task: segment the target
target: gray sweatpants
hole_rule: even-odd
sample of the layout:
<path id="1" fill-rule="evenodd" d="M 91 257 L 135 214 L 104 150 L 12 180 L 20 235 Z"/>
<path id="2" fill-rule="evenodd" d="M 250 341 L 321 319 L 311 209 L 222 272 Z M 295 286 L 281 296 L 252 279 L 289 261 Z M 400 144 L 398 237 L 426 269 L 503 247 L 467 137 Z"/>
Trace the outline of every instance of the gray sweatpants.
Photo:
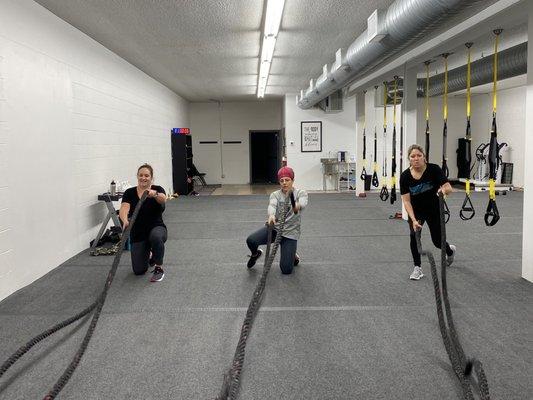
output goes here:
<path id="1" fill-rule="evenodd" d="M 157 226 L 152 229 L 147 240 L 139 242 L 133 242 L 131 245 L 131 254 L 132 268 L 135 275 L 142 275 L 149 269 L 150 253 L 152 251 L 152 261 L 159 266 L 163 264 L 164 252 L 164 244 L 167 239 L 167 229 L 161 226 Z"/>
<path id="2" fill-rule="evenodd" d="M 293 270 L 297 247 L 297 240 L 282 237 L 280 244 L 281 249 L 280 262 L 280 269 L 283 274 L 291 274 Z M 247 239 L 247 244 L 252 254 L 256 253 L 259 246 L 267 244 L 268 238 L 268 227 L 264 226 L 250 235 Z M 276 230 L 272 230 L 272 241 L 274 241 L 277 234 Z"/>

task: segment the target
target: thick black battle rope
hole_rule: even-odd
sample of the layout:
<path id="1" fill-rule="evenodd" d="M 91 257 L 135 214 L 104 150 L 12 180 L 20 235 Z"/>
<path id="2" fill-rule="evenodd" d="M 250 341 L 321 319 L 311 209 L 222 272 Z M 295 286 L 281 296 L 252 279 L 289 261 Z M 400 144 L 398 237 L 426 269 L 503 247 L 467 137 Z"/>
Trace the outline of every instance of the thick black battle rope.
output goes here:
<path id="1" fill-rule="evenodd" d="M 261 304 L 268 274 L 270 270 L 280 243 L 285 222 L 289 209 L 290 203 L 286 200 L 280 216 L 280 228 L 276 235 L 275 242 L 271 244 L 273 225 L 268 225 L 268 235 L 267 246 L 262 275 L 255 289 L 242 326 L 240 336 L 231 366 L 228 371 L 224 374 L 224 379 L 222 387 L 216 400 L 236 400 L 240 386 L 240 378 L 242 371 L 244 362 L 246 345 L 256 316 Z"/>
<path id="2" fill-rule="evenodd" d="M 146 190 L 142 196 L 135 209 L 130 222 L 123 234 L 120 243 L 119 250 L 115 256 L 112 266 L 108 274 L 105 286 L 101 293 L 93 303 L 85 309 L 72 317 L 67 319 L 48 329 L 33 338 L 20 348 L 10 357 L 4 362 L 0 368 L 0 377 L 19 359 L 31 349 L 35 345 L 49 336 L 67 326 L 80 319 L 94 310 L 96 310 L 87 332 L 79 349 L 71 363 L 56 383 L 53 388 L 44 398 L 44 400 L 51 400 L 55 398 L 66 384 L 74 372 L 82 357 L 86 349 L 93 334 L 109 288 L 116 273 L 123 249 L 140 209 L 146 198 L 148 193 Z"/>
<path id="3" fill-rule="evenodd" d="M 447 266 L 446 245 L 446 235 L 444 207 L 445 202 L 442 193 L 439 196 L 439 204 L 441 227 L 441 276 L 442 290 L 439 280 L 437 272 L 435 259 L 432 253 L 422 249 L 420 237 L 420 231 L 416 232 L 416 236 L 417 246 L 420 254 L 427 256 L 431 269 L 431 273 L 434 287 L 437 313 L 441 335 L 453 369 L 460 382 L 463 392 L 464 399 L 469 400 L 474 400 L 471 385 L 472 383 L 469 377 L 473 368 L 475 372 L 481 400 L 490 400 L 488 384 L 482 364 L 479 360 L 467 358 L 460 343 L 453 319 L 447 289 L 446 270 Z M 443 302 L 445 311 L 443 313 Z"/>

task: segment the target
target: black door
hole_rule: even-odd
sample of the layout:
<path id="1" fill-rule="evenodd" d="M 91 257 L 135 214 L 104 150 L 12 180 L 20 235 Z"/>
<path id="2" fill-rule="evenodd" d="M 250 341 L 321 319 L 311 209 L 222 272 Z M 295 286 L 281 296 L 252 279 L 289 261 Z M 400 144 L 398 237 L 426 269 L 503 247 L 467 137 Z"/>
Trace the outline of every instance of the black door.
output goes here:
<path id="1" fill-rule="evenodd" d="M 279 144 L 278 139 L 279 135 L 279 131 L 250 131 L 250 153 L 251 183 L 277 183 L 277 171 L 279 167 L 279 162 L 278 158 L 279 150 Z"/>

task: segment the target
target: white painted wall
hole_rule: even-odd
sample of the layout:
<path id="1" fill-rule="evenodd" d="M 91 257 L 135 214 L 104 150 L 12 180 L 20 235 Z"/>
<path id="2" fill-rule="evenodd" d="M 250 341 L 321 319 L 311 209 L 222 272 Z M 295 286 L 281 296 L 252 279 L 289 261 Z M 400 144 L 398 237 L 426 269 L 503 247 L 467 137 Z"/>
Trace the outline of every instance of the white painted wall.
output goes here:
<path id="1" fill-rule="evenodd" d="M 349 151 L 350 156 L 354 154 L 356 142 L 355 127 L 355 98 L 345 100 L 343 113 L 327 114 L 318 109 L 302 110 L 296 105 L 295 94 L 285 96 L 284 107 L 288 165 L 294 168 L 296 184 L 299 188 L 310 190 L 323 190 L 321 158 L 337 157 L 337 151 Z M 322 153 L 301 153 L 301 121 L 322 121 Z M 333 188 L 333 182 L 328 182 L 328 190 Z"/>
<path id="2" fill-rule="evenodd" d="M 188 103 L 181 98 L 116 55 L 31 0 L 1 0 L 0 5 L 0 165 L 5 176 L 0 185 L 0 299 L 35 280 L 88 246 L 89 241 L 95 236 L 105 212 L 105 204 L 97 202 L 96 195 L 107 190 L 112 179 L 135 181 L 136 168 L 145 161 L 154 165 L 156 182 L 167 188 L 171 186 L 170 128 L 188 126 Z"/>
<path id="3" fill-rule="evenodd" d="M 208 184 L 246 184 L 250 182 L 250 165 L 249 132 L 255 130 L 280 130 L 282 126 L 282 101 L 257 101 L 255 102 L 236 102 L 220 103 L 220 110 L 217 102 L 203 103 L 191 103 L 189 112 L 191 132 L 193 140 L 193 150 L 194 162 L 199 171 L 206 173 L 205 178 Z M 220 144 L 224 141 L 241 141 L 241 144 Z M 217 144 L 200 144 L 200 141 L 217 141 Z"/>
<path id="4" fill-rule="evenodd" d="M 499 90 L 498 95 L 497 123 L 498 127 L 498 142 L 508 142 L 510 148 L 502 153 L 504 162 L 510 162 L 514 164 L 513 181 L 514 186 L 524 187 L 524 155 L 522 150 L 524 145 L 525 113 L 525 107 L 526 91 L 524 86 L 503 90 Z M 466 97 L 463 95 L 455 97 L 452 93 L 448 99 L 448 142 L 447 148 L 449 169 L 451 178 L 457 178 L 457 157 L 458 139 L 464 137 L 466 130 Z M 492 120 L 492 93 L 473 95 L 471 103 L 472 157 L 479 143 L 488 143 L 490 137 L 490 131 Z M 442 149 L 442 130 L 443 126 L 442 107 L 442 97 L 430 98 L 430 126 L 431 136 L 430 161 L 441 165 Z M 425 102 L 424 98 L 418 98 L 418 125 L 417 140 L 420 145 L 424 146 L 425 140 Z"/>
<path id="5" fill-rule="evenodd" d="M 519 87 L 498 91 L 497 118 L 497 125 L 498 143 L 506 142 L 510 146 L 502 150 L 503 161 L 513 163 L 513 186 L 524 187 L 524 154 L 525 136 L 526 86 Z M 492 123 L 492 94 L 477 95 L 472 98 L 472 120 L 473 150 L 481 143 L 488 143 L 490 139 L 490 131 Z"/>
<path id="6" fill-rule="evenodd" d="M 524 193 L 523 214 L 522 257 L 522 277 L 533 283 L 533 209 L 530 204 L 533 204 L 533 158 L 530 156 L 524 159 L 525 163 L 524 168 L 524 183 L 525 189 Z M 523 114 L 525 118 L 525 125 L 522 133 L 525 137 L 523 150 L 524 154 L 532 155 L 533 151 L 533 120 L 533 51 L 528 51 L 528 58 L 526 94 L 526 107 Z M 533 39 L 533 2 L 529 1 L 527 5 L 528 19 L 528 37 Z"/>

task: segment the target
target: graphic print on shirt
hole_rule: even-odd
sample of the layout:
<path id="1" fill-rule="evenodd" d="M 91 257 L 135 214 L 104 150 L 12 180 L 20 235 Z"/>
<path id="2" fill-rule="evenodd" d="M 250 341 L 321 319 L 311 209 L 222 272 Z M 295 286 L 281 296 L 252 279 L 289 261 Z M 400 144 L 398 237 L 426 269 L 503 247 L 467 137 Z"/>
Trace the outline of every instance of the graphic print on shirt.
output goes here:
<path id="1" fill-rule="evenodd" d="M 412 195 L 418 195 L 422 193 L 426 192 L 434 188 L 434 186 L 432 182 L 423 182 L 417 185 L 409 187 L 410 193 Z"/>

